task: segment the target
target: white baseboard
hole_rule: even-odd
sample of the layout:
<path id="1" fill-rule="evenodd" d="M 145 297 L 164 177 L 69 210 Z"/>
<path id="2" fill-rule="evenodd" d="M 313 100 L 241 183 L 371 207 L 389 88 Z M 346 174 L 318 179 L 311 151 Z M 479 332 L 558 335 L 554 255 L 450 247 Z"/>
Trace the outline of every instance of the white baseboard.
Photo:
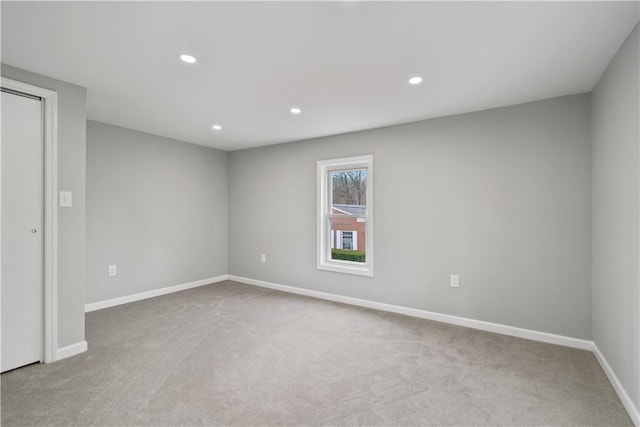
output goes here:
<path id="1" fill-rule="evenodd" d="M 593 347 L 592 341 L 521 328 L 500 324 L 418 309 L 394 305 L 351 297 L 279 284 L 232 275 L 228 275 L 228 279 L 234 281 L 256 286 L 302 295 L 389 312 L 461 326 L 517 337 L 591 351 Z"/>
<path id="2" fill-rule="evenodd" d="M 88 347 L 87 341 L 82 341 L 77 343 L 57 349 L 56 356 L 56 361 L 70 357 L 87 351 Z"/>
<path id="3" fill-rule="evenodd" d="M 620 382 L 617 376 L 596 344 L 594 342 L 593 351 L 598 361 L 619 397 L 623 405 L 627 411 L 635 426 L 640 426 L 640 412 Z"/>
<path id="4" fill-rule="evenodd" d="M 167 287 L 130 295 L 92 303 L 86 304 L 85 307 L 85 312 L 89 312 L 128 303 L 141 300 L 163 295 L 215 283 L 228 280 L 228 275 L 223 275 L 215 277 L 196 281 Z"/>

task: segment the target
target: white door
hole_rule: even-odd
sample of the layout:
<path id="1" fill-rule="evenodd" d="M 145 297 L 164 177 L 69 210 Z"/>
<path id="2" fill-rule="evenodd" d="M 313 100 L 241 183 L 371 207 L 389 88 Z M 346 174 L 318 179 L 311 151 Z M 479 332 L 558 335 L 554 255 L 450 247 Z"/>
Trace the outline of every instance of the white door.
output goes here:
<path id="1" fill-rule="evenodd" d="M 42 101 L 38 98 L 31 98 L 11 93 L 2 92 L 1 128 L 1 322 L 1 372 L 43 360 L 43 297 L 44 229 L 44 150 Z"/>

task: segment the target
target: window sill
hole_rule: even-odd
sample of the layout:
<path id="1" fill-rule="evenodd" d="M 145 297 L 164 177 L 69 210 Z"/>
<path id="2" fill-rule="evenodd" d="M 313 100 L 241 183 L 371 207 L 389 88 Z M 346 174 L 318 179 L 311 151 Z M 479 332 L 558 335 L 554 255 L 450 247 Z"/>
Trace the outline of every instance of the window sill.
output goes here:
<path id="1" fill-rule="evenodd" d="M 346 261 L 339 263 L 320 263 L 317 265 L 317 269 L 320 270 L 328 271 L 347 274 L 357 275 L 370 277 L 374 277 L 374 275 L 372 267 L 367 265 L 362 266 Z"/>

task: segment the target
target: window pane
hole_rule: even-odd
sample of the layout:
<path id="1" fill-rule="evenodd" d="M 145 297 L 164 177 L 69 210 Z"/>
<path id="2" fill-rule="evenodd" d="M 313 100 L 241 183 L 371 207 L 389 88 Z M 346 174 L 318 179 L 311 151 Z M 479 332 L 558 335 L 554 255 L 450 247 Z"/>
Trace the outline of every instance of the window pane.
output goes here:
<path id="1" fill-rule="evenodd" d="M 331 214 L 344 215 L 344 217 L 332 218 L 330 230 L 331 236 L 331 259 L 365 263 L 366 258 L 365 249 L 365 219 L 357 217 L 367 213 L 366 203 L 367 171 L 366 167 L 348 170 L 330 171 L 331 193 Z"/>
<path id="2" fill-rule="evenodd" d="M 331 214 L 362 215 L 366 215 L 366 192 L 367 168 L 360 168 L 349 170 L 333 171 L 329 172 L 331 185 Z"/>
<path id="3" fill-rule="evenodd" d="M 331 260 L 342 260 L 362 263 L 366 263 L 366 241 L 365 236 L 366 220 L 363 218 L 345 216 L 329 218 L 330 224 Z"/>

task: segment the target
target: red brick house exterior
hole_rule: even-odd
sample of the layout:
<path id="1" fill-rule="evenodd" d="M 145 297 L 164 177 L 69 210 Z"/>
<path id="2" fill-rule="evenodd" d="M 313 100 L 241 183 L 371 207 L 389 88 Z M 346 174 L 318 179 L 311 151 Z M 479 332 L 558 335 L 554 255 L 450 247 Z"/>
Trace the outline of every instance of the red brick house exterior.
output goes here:
<path id="1" fill-rule="evenodd" d="M 355 215 L 363 215 L 366 211 L 366 207 L 358 205 L 349 205 L 333 204 L 331 214 L 352 215 L 354 217 L 333 218 L 331 224 L 331 249 L 348 249 L 361 251 L 365 251 L 366 246 L 365 235 L 365 223 L 364 218 L 359 218 Z"/>

